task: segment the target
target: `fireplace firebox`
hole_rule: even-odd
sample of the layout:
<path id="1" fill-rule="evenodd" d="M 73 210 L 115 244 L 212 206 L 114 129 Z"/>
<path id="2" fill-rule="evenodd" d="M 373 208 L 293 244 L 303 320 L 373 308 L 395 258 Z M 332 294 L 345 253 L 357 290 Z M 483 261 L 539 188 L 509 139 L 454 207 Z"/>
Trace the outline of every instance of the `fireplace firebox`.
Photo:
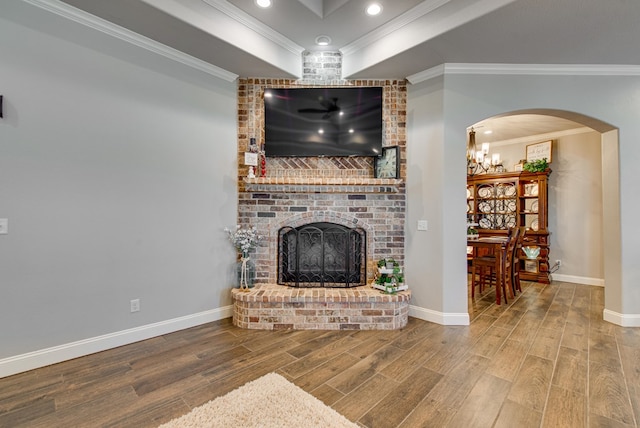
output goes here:
<path id="1" fill-rule="evenodd" d="M 366 232 L 360 228 L 351 228 L 337 224 L 325 222 L 306 224 L 297 228 L 285 227 L 279 230 L 278 237 L 278 284 L 296 287 L 319 287 L 346 288 L 366 285 Z"/>

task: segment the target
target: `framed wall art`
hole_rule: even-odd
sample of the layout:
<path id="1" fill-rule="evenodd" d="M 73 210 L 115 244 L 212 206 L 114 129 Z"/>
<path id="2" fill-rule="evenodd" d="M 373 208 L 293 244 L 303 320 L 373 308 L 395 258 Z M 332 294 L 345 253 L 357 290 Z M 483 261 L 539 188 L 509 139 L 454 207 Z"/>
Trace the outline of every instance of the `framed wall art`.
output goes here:
<path id="1" fill-rule="evenodd" d="M 546 158 L 548 164 L 552 162 L 552 140 L 542 142 L 533 144 L 531 144 L 526 146 L 526 162 L 532 162 Z"/>

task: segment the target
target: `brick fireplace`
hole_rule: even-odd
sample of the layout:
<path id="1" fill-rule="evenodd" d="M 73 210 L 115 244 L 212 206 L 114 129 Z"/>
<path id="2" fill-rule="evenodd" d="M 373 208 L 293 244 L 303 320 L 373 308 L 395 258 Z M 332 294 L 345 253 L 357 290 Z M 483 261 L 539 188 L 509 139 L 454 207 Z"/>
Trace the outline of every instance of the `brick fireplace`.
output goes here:
<path id="1" fill-rule="evenodd" d="M 330 223 L 364 230 L 366 237 L 366 285 L 372 282 L 378 259 L 391 256 L 402 265 L 404 261 L 404 232 L 406 201 L 404 181 L 405 171 L 405 159 L 406 81 L 400 80 L 337 81 L 323 86 L 381 86 L 383 90 L 383 112 L 384 146 L 399 146 L 401 179 L 374 179 L 372 157 L 299 157 L 265 158 L 265 173 L 248 179 L 248 167 L 244 166 L 244 153 L 249 151 L 250 139 L 255 138 L 259 145 L 264 141 L 262 101 L 265 87 L 305 87 L 312 86 L 302 81 L 279 79 L 240 79 L 238 86 L 238 187 L 239 191 L 238 210 L 238 224 L 244 227 L 255 226 L 264 238 L 253 256 L 256 267 L 256 289 L 269 286 L 269 293 L 263 293 L 258 297 L 255 289 L 241 297 L 237 290 L 233 290 L 235 302 L 234 319 L 236 323 L 236 311 L 244 312 L 236 324 L 246 326 L 250 324 L 248 314 L 251 299 L 262 300 L 280 287 L 286 289 L 275 299 L 281 302 L 290 297 L 286 286 L 277 286 L 278 231 L 285 227 L 295 228 L 312 223 Z M 374 303 L 379 292 L 375 291 L 362 302 L 363 294 L 354 294 L 367 287 L 367 294 L 372 288 L 366 286 L 353 288 L 350 296 L 343 295 L 337 300 L 354 299 L 353 303 L 366 303 L 367 308 L 361 308 L 355 318 L 371 321 L 370 315 L 363 315 L 362 311 L 378 311 L 369 305 L 371 298 Z M 405 323 L 410 293 L 404 292 L 385 302 L 392 305 L 381 311 L 378 316 L 387 316 L 389 310 L 392 318 L 403 312 Z M 343 316 L 335 319 L 340 328 L 353 328 L 354 324 Z M 393 319 L 391 328 L 397 328 L 404 322 Z M 381 328 L 378 322 L 365 322 L 370 327 Z M 295 323 L 275 323 L 269 325 L 286 325 L 295 328 Z M 294 297 L 295 307 L 300 310 L 299 303 Z M 327 306 L 327 299 L 317 304 Z M 263 325 L 247 328 L 268 328 Z"/>
<path id="2" fill-rule="evenodd" d="M 364 182 L 380 181 L 372 179 L 361 180 L 358 185 L 324 184 L 265 184 L 273 180 L 256 178 L 246 180 L 259 183 L 247 183 L 247 191 L 240 194 L 239 206 L 241 225 L 255 226 L 265 238 L 255 253 L 257 283 L 277 283 L 278 230 L 285 227 L 297 228 L 311 223 L 326 222 L 349 227 L 359 227 L 366 232 L 367 262 L 367 282 L 372 281 L 377 259 L 390 257 L 403 261 L 405 197 L 399 192 L 401 184 L 395 183 L 368 185 Z"/>

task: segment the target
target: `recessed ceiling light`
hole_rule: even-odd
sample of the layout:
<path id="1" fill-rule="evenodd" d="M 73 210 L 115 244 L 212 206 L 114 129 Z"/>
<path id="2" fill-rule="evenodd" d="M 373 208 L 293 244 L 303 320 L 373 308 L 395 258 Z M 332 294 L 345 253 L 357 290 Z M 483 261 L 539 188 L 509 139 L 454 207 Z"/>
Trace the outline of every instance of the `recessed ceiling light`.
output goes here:
<path id="1" fill-rule="evenodd" d="M 331 39 L 329 36 L 323 35 L 319 35 L 321 36 L 316 37 L 315 42 L 317 45 L 322 46 L 326 46 L 330 44 L 331 43 Z"/>
<path id="2" fill-rule="evenodd" d="M 376 3 L 372 3 L 366 7 L 366 12 L 368 15 L 373 16 L 380 14 L 382 10 L 382 6 L 380 4 Z"/>
<path id="3" fill-rule="evenodd" d="M 491 130 L 485 130 L 484 133 L 486 135 L 492 134 L 494 132 Z"/>
<path id="4" fill-rule="evenodd" d="M 270 7 L 272 3 L 271 0 L 255 0 L 256 4 L 261 7 L 265 8 Z"/>

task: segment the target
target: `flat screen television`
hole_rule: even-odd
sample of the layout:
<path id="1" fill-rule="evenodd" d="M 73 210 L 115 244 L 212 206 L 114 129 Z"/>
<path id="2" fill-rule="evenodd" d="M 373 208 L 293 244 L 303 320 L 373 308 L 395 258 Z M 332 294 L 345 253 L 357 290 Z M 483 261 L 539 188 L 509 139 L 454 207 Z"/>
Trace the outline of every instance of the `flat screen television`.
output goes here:
<path id="1" fill-rule="evenodd" d="M 381 154 L 383 131 L 383 116 L 382 87 L 341 87 L 339 88 L 265 88 L 264 104 L 265 130 L 265 156 L 377 156 Z"/>

